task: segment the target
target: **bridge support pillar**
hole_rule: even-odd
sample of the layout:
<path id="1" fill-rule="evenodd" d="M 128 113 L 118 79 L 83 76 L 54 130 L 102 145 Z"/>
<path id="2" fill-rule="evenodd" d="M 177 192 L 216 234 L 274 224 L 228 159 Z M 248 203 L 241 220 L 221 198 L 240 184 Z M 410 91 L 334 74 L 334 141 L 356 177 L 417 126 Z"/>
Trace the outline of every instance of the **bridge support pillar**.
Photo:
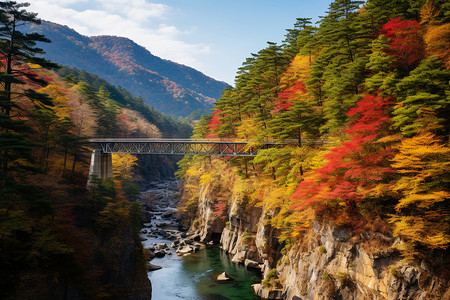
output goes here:
<path id="1" fill-rule="evenodd" d="M 112 161 L 112 157 L 111 153 L 103 153 L 103 150 L 97 149 L 92 152 L 89 174 L 89 179 L 87 185 L 88 189 L 93 186 L 92 180 L 93 176 L 95 176 L 101 179 L 105 179 L 113 177 Z"/>

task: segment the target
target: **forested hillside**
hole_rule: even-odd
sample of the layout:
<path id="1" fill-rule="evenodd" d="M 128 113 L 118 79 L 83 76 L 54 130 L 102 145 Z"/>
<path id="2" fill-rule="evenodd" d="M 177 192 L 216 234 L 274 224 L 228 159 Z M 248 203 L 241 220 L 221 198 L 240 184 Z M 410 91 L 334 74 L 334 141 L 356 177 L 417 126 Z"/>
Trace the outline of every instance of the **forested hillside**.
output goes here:
<path id="1" fill-rule="evenodd" d="M 126 90 L 116 87 L 95 75 L 75 69 L 61 68 L 56 64 L 41 58 L 43 51 L 36 44 L 51 42 L 39 33 L 22 33 L 25 24 L 39 24 L 36 14 L 26 11 L 28 5 L 2 0 L 0 7 L 0 299 L 80 299 L 127 298 L 150 299 L 151 288 L 146 274 L 144 254 L 138 234 L 141 226 L 141 208 L 135 201 L 139 193 L 138 180 L 167 172 L 158 170 L 159 165 L 153 164 L 153 175 L 142 171 L 147 160 L 138 161 L 133 155 L 113 155 L 114 178 L 103 181 L 95 180 L 91 191 L 86 190 L 91 150 L 88 141 L 89 137 L 166 137 L 187 136 L 191 134 L 190 126 L 147 106 L 141 98 L 132 97 Z"/>
<path id="2" fill-rule="evenodd" d="M 53 41 L 51 44 L 38 44 L 46 51 L 45 58 L 60 64 L 85 70 L 101 77 L 115 85 L 119 85 L 130 91 L 133 95 L 142 97 L 146 103 L 154 107 L 159 111 L 173 115 L 186 117 L 194 112 L 208 113 L 216 99 L 220 97 L 227 84 L 213 79 L 192 68 L 159 58 L 127 38 L 112 36 L 101 36 L 91 37 L 83 36 L 66 26 L 44 21 L 40 25 L 34 24 L 25 29 L 30 32 L 38 32 Z"/>
<path id="3" fill-rule="evenodd" d="M 186 157 L 180 165 L 179 175 L 185 180 L 183 212 L 190 215 L 191 228 L 207 227 L 219 220 L 227 230 L 238 230 L 236 219 L 250 214 L 255 206 L 263 209 L 261 220 L 265 229 L 252 234 L 265 236 L 259 252 L 272 258 L 263 257 L 271 269 L 281 265 L 292 258 L 283 259 L 266 249 L 273 231 L 285 253 L 295 246 L 304 249 L 313 242 L 320 224 L 334 224 L 335 228 L 349 230 L 352 234 L 349 238 L 361 245 L 372 255 L 382 253 L 392 245 L 378 238 L 357 241 L 361 233 L 370 232 L 399 238 L 393 247 L 398 250 L 406 261 L 423 260 L 430 262 L 443 253 L 447 253 L 450 240 L 449 189 L 450 153 L 449 144 L 450 64 L 450 3 L 446 1 L 395 1 L 373 0 L 363 1 L 337 0 L 331 3 L 327 12 L 316 27 L 308 18 L 298 18 L 293 29 L 288 29 L 282 45 L 268 41 L 267 47 L 250 56 L 244 63 L 237 74 L 234 88 L 229 88 L 216 103 L 213 114 L 203 118 L 194 131 L 194 138 L 211 137 L 248 140 L 258 145 L 268 140 L 295 140 L 297 145 L 259 151 L 256 158 L 218 158 Z M 214 213 L 209 221 L 201 218 L 206 204 Z M 211 192 L 206 200 L 202 196 L 208 188 Z"/>

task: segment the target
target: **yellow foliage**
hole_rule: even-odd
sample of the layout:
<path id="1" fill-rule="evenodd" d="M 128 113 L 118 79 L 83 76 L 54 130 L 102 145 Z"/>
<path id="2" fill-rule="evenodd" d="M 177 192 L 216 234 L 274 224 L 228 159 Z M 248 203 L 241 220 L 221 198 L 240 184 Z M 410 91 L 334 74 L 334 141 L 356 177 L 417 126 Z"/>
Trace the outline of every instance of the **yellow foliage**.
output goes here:
<path id="1" fill-rule="evenodd" d="M 421 24 L 433 24 L 437 18 L 439 14 L 439 13 L 436 9 L 433 3 L 427 0 L 425 4 L 422 7 L 420 11 Z"/>
<path id="2" fill-rule="evenodd" d="M 252 140 L 257 136 L 259 129 L 257 121 L 253 118 L 244 118 L 241 123 L 236 129 L 236 135 L 238 139 L 251 140 Z"/>
<path id="3" fill-rule="evenodd" d="M 418 242 L 426 245 L 431 248 L 446 248 L 450 242 L 450 235 L 440 228 L 437 227 L 435 222 L 425 219 L 420 216 L 391 216 L 390 222 L 395 224 L 394 236 L 401 236 L 413 242 L 413 243 Z M 445 229 L 449 229 L 449 225 L 447 224 Z"/>
<path id="4" fill-rule="evenodd" d="M 214 176 L 215 172 L 214 171 L 204 174 L 200 177 L 200 181 L 199 186 L 201 186 L 211 183 L 212 179 Z"/>
<path id="5" fill-rule="evenodd" d="M 114 153 L 116 154 L 112 154 L 112 161 L 114 173 L 114 176 L 124 179 L 127 179 L 132 177 L 134 172 L 133 173 L 133 168 L 137 165 L 137 161 L 138 159 L 135 155 L 124 153 Z"/>
<path id="6" fill-rule="evenodd" d="M 297 55 L 289 66 L 286 71 L 282 76 L 280 81 L 280 85 L 282 89 L 292 85 L 295 81 L 301 81 L 305 82 L 309 77 L 310 59 L 309 55 Z"/>
<path id="7" fill-rule="evenodd" d="M 448 185 L 450 169 L 450 149 L 439 141 L 439 139 L 425 127 L 418 135 L 411 138 L 404 139 L 398 147 L 398 153 L 393 159 L 392 167 L 396 168 L 398 173 L 402 175 L 392 186 L 393 190 L 401 193 L 401 198 L 395 208 L 398 214 L 391 216 L 390 222 L 395 225 L 394 234 L 405 237 L 410 244 L 420 243 L 432 248 L 446 248 L 450 242 L 449 229 L 449 205 L 450 193 L 445 189 Z M 413 246 L 404 246 L 405 256 L 414 256 Z"/>
<path id="8" fill-rule="evenodd" d="M 188 168 L 186 172 L 186 177 L 199 177 L 201 174 L 202 173 L 200 168 L 194 167 L 196 166 L 192 166 Z"/>
<path id="9" fill-rule="evenodd" d="M 55 106 L 53 108 L 54 111 L 60 120 L 64 119 L 65 118 L 70 118 L 70 114 L 73 109 L 72 108 L 68 106 L 69 99 L 61 90 L 57 85 L 52 83 L 38 90 L 39 93 L 44 93 L 49 95 L 52 99 Z"/>

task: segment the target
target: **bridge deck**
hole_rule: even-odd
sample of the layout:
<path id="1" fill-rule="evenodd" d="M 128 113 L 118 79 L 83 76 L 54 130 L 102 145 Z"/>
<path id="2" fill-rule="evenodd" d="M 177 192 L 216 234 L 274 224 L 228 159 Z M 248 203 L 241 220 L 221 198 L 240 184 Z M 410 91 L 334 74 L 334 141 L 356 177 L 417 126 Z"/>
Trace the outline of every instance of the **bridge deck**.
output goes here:
<path id="1" fill-rule="evenodd" d="M 247 141 L 237 140 L 203 139 L 179 139 L 147 138 L 107 138 L 103 139 L 91 139 L 90 141 L 96 149 L 101 149 L 103 153 L 119 153 L 142 154 L 158 154 L 181 155 L 208 155 L 231 156 L 256 156 L 258 150 L 271 148 L 280 146 L 281 144 L 273 142 L 266 142 L 260 145 L 249 145 Z"/>

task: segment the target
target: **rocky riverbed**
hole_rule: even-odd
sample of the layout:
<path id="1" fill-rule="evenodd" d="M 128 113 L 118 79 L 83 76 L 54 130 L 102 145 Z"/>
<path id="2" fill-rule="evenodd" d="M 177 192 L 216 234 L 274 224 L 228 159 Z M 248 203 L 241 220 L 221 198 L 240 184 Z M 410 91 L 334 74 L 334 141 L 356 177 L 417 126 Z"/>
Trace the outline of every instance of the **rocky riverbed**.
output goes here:
<path id="1" fill-rule="evenodd" d="M 189 234 L 181 229 L 176 211 L 180 181 L 175 181 L 153 182 L 143 194 L 141 200 L 144 209 L 144 213 L 147 221 L 141 231 L 141 240 L 147 253 L 148 265 L 148 276 L 152 283 L 152 299 L 176 300 L 183 299 L 207 299 L 250 300 L 257 299 L 252 290 L 251 285 L 260 281 L 259 273 L 246 269 L 244 265 L 231 262 L 231 257 L 217 247 L 207 247 L 207 244 L 200 242 L 201 235 L 197 234 Z M 219 281 L 218 277 L 225 271 L 231 280 Z"/>
<path id="2" fill-rule="evenodd" d="M 156 182 L 151 184 L 149 189 L 143 193 L 141 200 L 144 210 L 144 214 L 147 222 L 143 224 L 144 226 L 141 232 L 141 239 L 147 252 L 147 256 L 150 260 L 155 257 L 161 258 L 167 255 L 176 255 L 183 256 L 200 250 L 205 249 L 206 245 L 200 242 L 199 236 L 192 234 L 188 234 L 181 230 L 177 216 L 176 208 L 178 201 L 178 196 L 180 181 L 170 181 Z M 154 265 L 150 263 L 149 268 L 150 272 L 154 269 Z"/>

